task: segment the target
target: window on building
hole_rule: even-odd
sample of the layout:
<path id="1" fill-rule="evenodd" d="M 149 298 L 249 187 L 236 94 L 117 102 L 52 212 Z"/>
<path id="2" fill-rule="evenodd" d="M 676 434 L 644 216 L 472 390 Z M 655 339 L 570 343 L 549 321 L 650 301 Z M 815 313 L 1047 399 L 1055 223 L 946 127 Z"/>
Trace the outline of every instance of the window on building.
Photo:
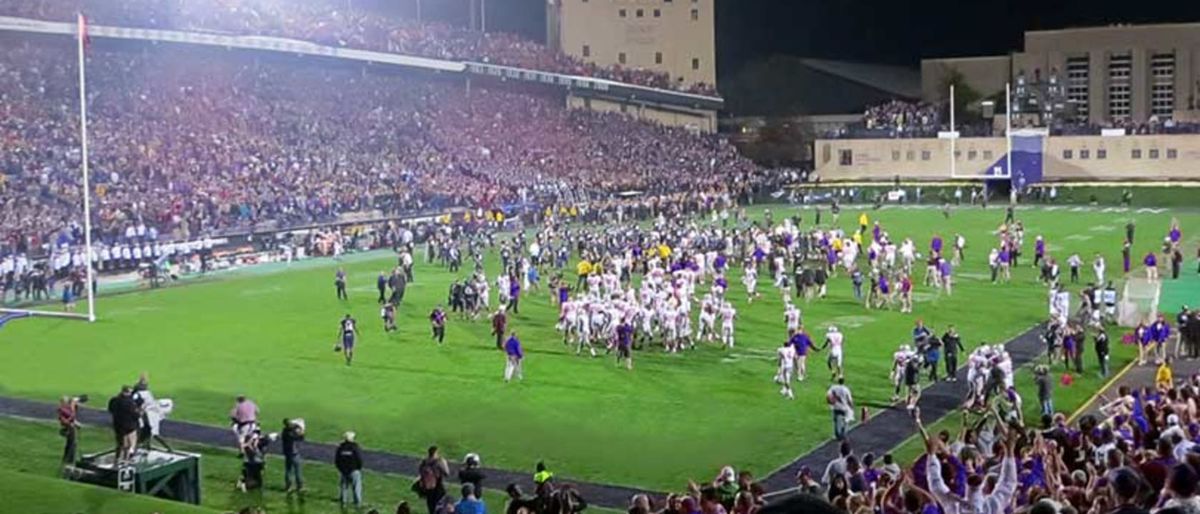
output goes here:
<path id="1" fill-rule="evenodd" d="M 905 152 L 905 160 L 910 161 L 914 161 L 916 155 L 914 150 L 909 150 Z"/>
<path id="2" fill-rule="evenodd" d="M 1166 158 L 1172 160 L 1177 159 L 1177 149 L 1172 148 L 1168 148 L 1166 152 Z"/>
<path id="3" fill-rule="evenodd" d="M 1108 85 L 1108 114 L 1114 120 L 1125 120 L 1129 118 L 1131 113 L 1131 81 L 1132 55 L 1128 53 L 1109 54 L 1108 61 L 1109 68 Z"/>
<path id="4" fill-rule="evenodd" d="M 660 18 L 661 16 L 661 10 L 656 8 L 656 9 L 653 10 L 653 16 L 656 18 Z"/>
<path id="5" fill-rule="evenodd" d="M 1165 118 L 1169 119 L 1173 116 L 1175 104 L 1174 100 L 1175 78 L 1175 55 L 1171 53 L 1152 54 L 1150 61 L 1151 81 L 1151 114 L 1157 116 L 1161 119 Z"/>
<path id="6" fill-rule="evenodd" d="M 1142 153 L 1141 149 L 1133 149 L 1131 152 L 1131 158 L 1134 159 L 1141 159 L 1142 155 Z"/>
<path id="7" fill-rule="evenodd" d="M 968 160 L 975 160 L 978 156 L 978 152 L 975 150 L 969 150 L 968 153 Z"/>
<path id="8" fill-rule="evenodd" d="M 1107 151 L 1104 149 L 1098 149 L 1096 152 L 1096 159 L 1101 160 L 1102 160 L 1106 159 L 1107 155 Z"/>
<path id="9" fill-rule="evenodd" d="M 1069 149 L 1064 149 L 1062 152 L 1062 157 L 1064 160 L 1068 160 L 1073 158 L 1073 150 Z"/>
<path id="10" fill-rule="evenodd" d="M 921 160 L 924 161 L 929 161 L 931 157 L 931 153 L 927 150 L 923 150 L 922 152 L 921 150 Z"/>
<path id="11" fill-rule="evenodd" d="M 644 17 L 644 10 L 642 9 L 637 9 L 635 12 L 637 18 L 641 18 Z"/>
<path id="12" fill-rule="evenodd" d="M 1150 149 L 1148 153 L 1149 153 L 1149 158 L 1152 159 L 1157 159 L 1160 157 L 1160 153 L 1159 149 Z"/>
<path id="13" fill-rule="evenodd" d="M 655 63 L 658 64 L 662 64 L 663 60 L 663 56 L 661 52 L 656 52 L 655 55 Z"/>
<path id="14" fill-rule="evenodd" d="M 626 62 L 626 53 L 622 52 L 618 54 L 618 60 L 620 64 L 625 64 Z"/>
<path id="15" fill-rule="evenodd" d="M 698 20 L 699 16 L 699 10 L 697 9 L 691 9 L 691 19 L 694 21 Z"/>
<path id="16" fill-rule="evenodd" d="M 852 151 L 848 149 L 839 149 L 839 164 L 843 166 L 850 166 L 853 162 Z"/>
<path id="17" fill-rule="evenodd" d="M 990 150 L 983 150 L 982 154 L 982 158 L 985 160 L 991 160 L 993 157 L 993 152 Z"/>
<path id="18" fill-rule="evenodd" d="M 1079 152 L 1079 158 L 1082 159 L 1090 159 L 1090 150 L 1086 149 L 1081 149 Z"/>
<path id="19" fill-rule="evenodd" d="M 891 153 L 891 157 L 893 161 L 899 161 L 901 157 L 901 152 L 898 150 L 892 150 Z"/>
<path id="20" fill-rule="evenodd" d="M 591 53 L 590 52 L 590 46 L 586 44 L 582 46 L 582 56 L 585 57 L 590 57 Z"/>
<path id="21" fill-rule="evenodd" d="M 626 9 L 620 9 L 619 12 L 619 17 L 623 18 L 627 17 L 627 13 Z"/>
<path id="22" fill-rule="evenodd" d="M 693 58 L 691 63 L 693 71 L 694 70 L 699 70 L 700 68 L 700 59 L 698 58 Z"/>
<path id="23" fill-rule="evenodd" d="M 1078 56 L 1068 57 L 1065 64 L 1066 74 L 1066 82 L 1065 86 L 1067 103 L 1074 111 L 1075 119 L 1086 119 L 1088 115 L 1090 58 L 1087 54 Z"/>

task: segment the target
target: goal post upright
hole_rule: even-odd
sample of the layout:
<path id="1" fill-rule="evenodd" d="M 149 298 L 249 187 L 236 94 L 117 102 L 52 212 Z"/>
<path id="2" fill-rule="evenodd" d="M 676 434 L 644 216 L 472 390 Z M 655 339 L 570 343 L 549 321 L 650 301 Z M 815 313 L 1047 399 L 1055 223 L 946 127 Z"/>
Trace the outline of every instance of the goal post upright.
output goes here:
<path id="1" fill-rule="evenodd" d="M 82 13 L 77 13 L 78 82 L 79 98 L 81 164 L 83 195 L 83 213 L 86 278 L 86 292 L 88 308 L 87 318 L 89 322 L 95 322 L 93 254 L 90 198 L 91 194 L 87 128 L 88 124 L 87 111 L 85 58 L 85 49 L 87 37 L 87 30 L 86 19 Z"/>
<path id="2" fill-rule="evenodd" d="M 1015 205 L 1018 197 L 1016 188 L 1011 183 L 1013 174 L 1012 163 L 1013 142 L 1012 137 L 1012 110 L 1011 83 L 1006 81 L 1005 90 L 1005 120 L 1006 160 L 1005 169 L 1010 181 L 1010 205 Z"/>

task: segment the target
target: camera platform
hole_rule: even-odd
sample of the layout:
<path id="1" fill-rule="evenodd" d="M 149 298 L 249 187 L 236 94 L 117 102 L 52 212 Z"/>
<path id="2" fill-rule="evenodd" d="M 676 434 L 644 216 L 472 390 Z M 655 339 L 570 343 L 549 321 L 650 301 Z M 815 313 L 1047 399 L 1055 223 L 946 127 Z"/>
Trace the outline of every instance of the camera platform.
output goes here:
<path id="1" fill-rule="evenodd" d="M 65 476 L 70 480 L 104 486 L 138 494 L 143 494 L 193 504 L 200 504 L 200 483 L 199 466 L 200 458 L 198 454 L 142 448 L 137 450 L 129 462 L 115 463 L 115 451 L 85 455 L 74 464 L 66 466 L 64 470 Z"/>

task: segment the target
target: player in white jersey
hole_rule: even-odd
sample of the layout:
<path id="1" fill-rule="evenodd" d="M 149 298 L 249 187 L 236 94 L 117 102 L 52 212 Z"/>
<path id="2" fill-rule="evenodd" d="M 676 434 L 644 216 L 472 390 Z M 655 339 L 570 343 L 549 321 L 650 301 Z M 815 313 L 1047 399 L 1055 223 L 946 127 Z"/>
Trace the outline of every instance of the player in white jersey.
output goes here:
<path id="1" fill-rule="evenodd" d="M 904 382 L 904 377 L 905 369 L 908 359 L 917 357 L 908 345 L 902 345 L 893 355 L 893 367 L 891 373 L 890 378 L 894 387 L 894 393 L 891 400 L 895 402 L 899 400 L 899 395 Z"/>
<path id="2" fill-rule="evenodd" d="M 665 349 L 669 352 L 673 353 L 678 350 L 678 339 L 679 339 L 677 318 L 679 314 L 675 306 L 665 301 L 663 306 L 659 312 L 660 324 L 663 334 L 663 341 Z"/>
<path id="3" fill-rule="evenodd" d="M 787 331 L 790 333 L 798 330 L 801 323 L 801 311 L 793 304 L 789 301 L 786 305 L 784 315 L 784 319 Z"/>
<path id="4" fill-rule="evenodd" d="M 826 342 L 822 349 L 829 347 L 829 354 L 827 360 L 827 364 L 832 373 L 832 380 L 836 381 L 840 377 L 844 376 L 844 364 L 843 349 L 844 335 L 838 330 L 836 326 L 830 326 L 827 331 Z"/>
<path id="5" fill-rule="evenodd" d="M 786 340 L 782 346 L 777 349 L 777 362 L 778 368 L 775 381 L 781 385 L 780 394 L 789 399 L 794 399 L 792 384 L 794 377 L 796 354 L 795 348 Z"/>
<path id="6" fill-rule="evenodd" d="M 695 343 L 692 334 L 690 315 L 685 305 L 681 305 L 678 310 L 677 321 L 677 329 L 678 345 L 681 347 L 695 348 Z"/>
<path id="7" fill-rule="evenodd" d="M 906 238 L 902 243 L 899 249 L 902 265 L 906 273 L 911 273 L 912 267 L 916 257 L 915 246 L 913 242 L 910 238 Z"/>
<path id="8" fill-rule="evenodd" d="M 586 279 L 587 293 L 594 298 L 599 298 L 601 291 L 600 292 L 601 277 L 596 273 L 591 273 Z"/>
<path id="9" fill-rule="evenodd" d="M 569 300 L 562 303 L 560 307 L 560 317 L 557 329 L 563 333 L 563 341 L 564 345 L 568 343 L 569 338 L 573 333 L 577 323 L 577 302 Z"/>
<path id="10" fill-rule="evenodd" d="M 722 325 L 721 342 L 726 348 L 731 348 L 735 345 L 734 330 L 734 321 L 737 316 L 736 310 L 730 302 L 724 302 L 720 310 L 720 314 L 722 319 Z"/>
<path id="11" fill-rule="evenodd" d="M 508 273 L 501 272 L 496 279 L 496 283 L 498 294 L 498 303 L 501 305 L 506 305 L 509 303 L 510 285 L 510 279 Z"/>
<path id="12" fill-rule="evenodd" d="M 756 291 L 757 283 L 757 270 L 753 265 L 748 263 L 743 270 L 742 282 L 746 288 L 747 292 L 748 303 L 752 303 L 754 299 L 760 296 Z"/>
<path id="13" fill-rule="evenodd" d="M 592 336 L 592 331 L 591 308 L 588 304 L 584 304 L 579 313 L 576 328 L 576 334 L 577 355 L 581 354 L 585 345 L 589 350 L 594 357 L 595 351 L 591 344 Z"/>
<path id="14" fill-rule="evenodd" d="M 716 335 L 715 323 L 717 314 L 716 309 L 711 297 L 706 295 L 699 314 L 699 325 L 696 339 L 706 338 L 709 342 L 713 341 Z"/>

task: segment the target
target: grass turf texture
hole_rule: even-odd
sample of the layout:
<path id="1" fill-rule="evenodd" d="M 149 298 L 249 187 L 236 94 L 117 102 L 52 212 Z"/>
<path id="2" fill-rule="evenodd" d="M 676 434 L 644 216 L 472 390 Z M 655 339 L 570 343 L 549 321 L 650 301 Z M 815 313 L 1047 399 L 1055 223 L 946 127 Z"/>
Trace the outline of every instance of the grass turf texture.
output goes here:
<path id="1" fill-rule="evenodd" d="M 0 393 L 50 401 L 65 393 L 89 393 L 100 402 L 145 369 L 157 396 L 176 399 L 174 418 L 224 426 L 234 394 L 245 393 L 259 401 L 268 428 L 285 416 L 308 419 L 311 439 L 332 442 L 346 429 L 355 429 L 366 447 L 416 455 L 433 442 L 455 459 L 470 450 L 481 453 L 487 465 L 528 470 L 542 458 L 560 475 L 601 482 L 676 490 L 690 477 L 707 479 L 720 465 L 731 464 L 764 474 L 813 448 L 830 436 L 822 355 L 812 360 L 810 380 L 798 386 L 796 401 L 783 400 L 772 382 L 774 348 L 785 338 L 781 301 L 765 277 L 759 282 L 765 298 L 749 307 L 735 272 L 730 293 L 739 310 L 736 348 L 728 351 L 708 346 L 677 356 L 648 350 L 636 354 L 635 371 L 619 370 L 611 359 L 576 357 L 553 328 L 556 315 L 545 292 L 528 295 L 509 325 L 519 331 L 528 352 L 524 383 L 502 383 L 503 358 L 494 348 L 487 320 L 472 323 L 451 318 L 444 348 L 430 342 L 426 314 L 445 299 L 451 273 L 420 263 L 399 314 L 400 332 L 384 336 L 375 305 L 374 277 L 395 260 L 380 253 L 348 260 L 351 301 L 336 301 L 332 281 L 337 262 L 309 261 L 282 273 L 248 272 L 182 287 L 101 299 L 97 324 L 48 319 L 22 320 L 6 325 L 0 343 Z M 907 338 L 914 319 L 920 316 L 939 331 L 956 322 L 967 346 L 1004 341 L 1046 317 L 1046 296 L 1027 255 L 1010 285 L 991 285 L 987 280 L 986 255 L 1003 210 L 961 209 L 947 222 L 936 209 L 887 209 L 871 212 L 897 240 L 910 235 L 924 253 L 935 230 L 949 240 L 958 231 L 968 239 L 967 262 L 958 269 L 954 297 L 942 297 L 917 286 L 915 314 L 865 310 L 854 302 L 847 277 L 832 280 L 829 298 L 801 306 L 809 331 L 819 335 L 830 322 L 846 332 L 848 381 L 860 403 L 886 403 L 892 392 L 887 378 L 891 352 Z M 1112 276 L 1119 276 L 1122 227 L 1130 215 L 1137 218 L 1136 258 L 1159 245 L 1173 214 L 1179 216 L 1191 249 L 1200 220 L 1196 213 L 1116 213 L 1027 210 L 1018 214 L 1026 222 L 1028 255 L 1035 235 L 1046 235 L 1050 252 L 1063 263 L 1071 250 L 1085 259 L 1084 281 L 1090 276 L 1090 255 L 1103 251 Z M 358 318 L 363 331 L 354 367 L 346 367 L 333 351 L 337 320 L 348 311 Z M 848 207 L 840 218 L 842 228 L 854 228 L 859 210 Z M 774 205 L 776 219 L 795 210 Z M 489 255 L 489 274 L 497 272 L 497 259 Z M 1068 399 L 1057 406 L 1069 411 Z"/>
<path id="2" fill-rule="evenodd" d="M 133 495 L 109 489 L 59 480 L 47 477 L 8 471 L 0 471 L 0 497 L 4 498 L 4 508 L 6 512 L 19 512 L 29 514 L 65 514 L 76 513 L 99 514 L 217 514 L 219 511 L 159 499 Z"/>
<path id="3" fill-rule="evenodd" d="M 0 442 L 0 468 L 8 471 L 0 472 L 0 497 L 5 501 L 0 511 L 8 512 L 61 514 L 77 512 L 121 514 L 235 512 L 245 507 L 262 507 L 265 511 L 311 514 L 354 512 L 341 510 L 337 501 L 338 473 L 331 464 L 306 461 L 303 470 L 307 490 L 302 500 L 283 492 L 283 459 L 272 454 L 267 463 L 265 489 L 243 493 L 234 489 L 233 481 L 240 476 L 241 462 L 235 451 L 198 445 L 171 442 L 176 450 L 201 454 L 201 506 L 196 506 L 123 493 L 110 489 L 60 480 L 58 463 L 61 453 L 63 439 L 57 435 L 57 424 L 0 418 L 0 430 L 5 436 Z M 408 489 L 415 478 L 367 471 L 364 476 L 364 512 L 373 507 L 390 514 L 400 501 L 408 501 L 414 512 L 425 512 L 425 502 Z M 81 432 L 82 451 L 86 453 L 106 450 L 110 438 L 106 427 L 85 427 Z M 485 501 L 490 512 L 503 512 L 507 499 L 501 489 L 504 485 L 484 481 Z M 457 479 L 447 482 L 448 493 L 458 498 Z"/>

